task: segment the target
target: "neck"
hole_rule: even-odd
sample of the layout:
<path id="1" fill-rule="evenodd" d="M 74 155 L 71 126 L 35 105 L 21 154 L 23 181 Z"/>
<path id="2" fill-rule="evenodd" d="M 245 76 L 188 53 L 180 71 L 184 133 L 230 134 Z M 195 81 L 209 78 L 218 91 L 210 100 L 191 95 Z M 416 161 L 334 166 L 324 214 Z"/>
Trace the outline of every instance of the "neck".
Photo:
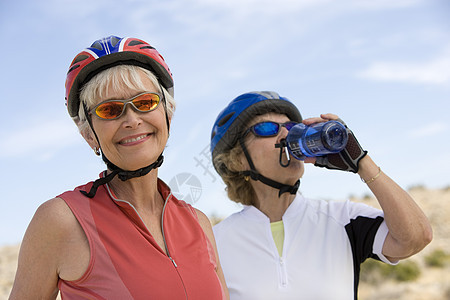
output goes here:
<path id="1" fill-rule="evenodd" d="M 154 169 L 144 176 L 133 178 L 123 181 L 116 176 L 109 184 L 110 187 L 116 196 L 118 198 L 129 202 L 139 211 L 144 210 L 149 211 L 153 211 L 161 209 L 164 200 L 158 190 L 157 185 L 158 176 L 157 169 Z"/>
<path id="2" fill-rule="evenodd" d="M 283 193 L 280 197 L 278 196 L 279 190 L 266 185 L 260 182 L 254 181 L 253 180 L 252 185 L 255 191 L 256 196 L 256 200 L 254 206 L 266 215 L 270 220 L 270 222 L 274 222 L 282 220 L 282 217 L 289 206 L 295 198 L 294 194 L 287 193 Z"/>

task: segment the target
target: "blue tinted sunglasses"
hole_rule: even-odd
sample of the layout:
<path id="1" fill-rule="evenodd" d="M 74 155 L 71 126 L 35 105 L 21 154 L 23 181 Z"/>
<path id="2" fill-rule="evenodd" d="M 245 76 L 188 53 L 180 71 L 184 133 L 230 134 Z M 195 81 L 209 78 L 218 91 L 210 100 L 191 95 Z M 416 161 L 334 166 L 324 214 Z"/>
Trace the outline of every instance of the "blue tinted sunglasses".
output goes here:
<path id="1" fill-rule="evenodd" d="M 260 137 L 272 137 L 277 135 L 282 127 L 285 127 L 288 131 L 294 126 L 299 123 L 296 122 L 290 121 L 284 123 L 280 123 L 269 121 L 265 121 L 256 124 L 252 126 L 245 132 L 244 136 L 250 132 L 252 132 L 255 136 Z"/>

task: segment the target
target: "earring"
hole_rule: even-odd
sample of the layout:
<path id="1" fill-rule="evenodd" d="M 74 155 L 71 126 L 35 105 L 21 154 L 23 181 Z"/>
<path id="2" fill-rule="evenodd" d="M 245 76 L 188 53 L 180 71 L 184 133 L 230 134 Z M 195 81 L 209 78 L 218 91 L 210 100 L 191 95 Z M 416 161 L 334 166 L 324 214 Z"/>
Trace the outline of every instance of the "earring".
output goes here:
<path id="1" fill-rule="evenodd" d="M 98 156 L 100 156 L 100 148 L 98 147 L 94 147 L 93 149 L 94 153 Z"/>
<path id="2" fill-rule="evenodd" d="M 250 179 L 250 177 L 248 176 L 244 176 L 244 180 L 248 182 Z"/>

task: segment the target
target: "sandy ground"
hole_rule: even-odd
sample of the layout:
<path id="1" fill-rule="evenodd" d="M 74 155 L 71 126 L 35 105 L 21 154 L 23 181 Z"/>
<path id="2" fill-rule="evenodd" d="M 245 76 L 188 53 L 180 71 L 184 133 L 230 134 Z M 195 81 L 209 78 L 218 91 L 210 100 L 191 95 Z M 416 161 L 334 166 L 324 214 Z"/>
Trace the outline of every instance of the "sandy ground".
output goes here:
<path id="1" fill-rule="evenodd" d="M 432 224 L 434 233 L 434 238 L 430 245 L 420 253 L 410 259 L 418 263 L 421 267 L 421 274 L 419 278 L 411 282 L 396 282 L 392 280 L 385 280 L 379 283 L 375 284 L 368 282 L 361 282 L 359 290 L 359 299 L 368 300 L 382 300 L 386 299 L 399 300 L 450 300 L 450 262 L 449 260 L 443 268 L 431 267 L 427 267 L 423 259 L 435 249 L 441 249 L 450 255 L 450 188 L 431 190 L 418 187 L 409 191 L 418 204 L 425 212 Z M 17 258 L 19 249 L 19 245 L 13 245 L 0 248 L 0 299 L 7 299 L 12 286 L 17 265 Z M 378 206 L 376 201 L 372 197 L 367 199 L 352 199 L 352 201 L 363 202 L 373 206 Z"/>
<path id="2" fill-rule="evenodd" d="M 424 258 L 435 250 L 440 249 L 450 255 L 450 188 L 435 190 L 430 190 L 422 188 L 414 188 L 409 191 L 411 195 L 423 210 L 432 224 L 433 230 L 433 241 L 421 252 L 408 259 L 413 260 L 421 267 L 421 275 L 417 280 L 410 282 L 398 282 L 387 280 L 377 285 L 363 282 L 360 284 L 359 293 L 360 299 L 367 300 L 389 299 L 396 300 L 450 300 L 450 263 L 449 259 L 443 268 L 429 267 L 424 263 Z M 372 198 L 364 200 L 354 199 L 356 201 L 363 202 L 373 206 L 377 206 L 376 200 Z"/>

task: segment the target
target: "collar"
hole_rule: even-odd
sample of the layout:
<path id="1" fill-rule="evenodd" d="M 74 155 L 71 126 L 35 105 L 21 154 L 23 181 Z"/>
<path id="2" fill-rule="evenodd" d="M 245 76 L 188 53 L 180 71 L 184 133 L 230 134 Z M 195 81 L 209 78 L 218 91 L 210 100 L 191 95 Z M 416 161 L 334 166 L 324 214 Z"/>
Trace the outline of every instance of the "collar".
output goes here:
<path id="1" fill-rule="evenodd" d="M 244 205 L 243 209 L 240 213 L 245 217 L 251 218 L 255 221 L 263 223 L 270 223 L 270 219 L 262 212 L 253 205 Z M 282 217 L 283 221 L 289 219 L 293 218 L 298 217 L 298 212 L 301 208 L 301 207 L 304 202 L 304 197 L 299 193 L 297 193 L 293 201 L 286 210 Z M 277 198 L 273 200 L 278 200 Z"/>

